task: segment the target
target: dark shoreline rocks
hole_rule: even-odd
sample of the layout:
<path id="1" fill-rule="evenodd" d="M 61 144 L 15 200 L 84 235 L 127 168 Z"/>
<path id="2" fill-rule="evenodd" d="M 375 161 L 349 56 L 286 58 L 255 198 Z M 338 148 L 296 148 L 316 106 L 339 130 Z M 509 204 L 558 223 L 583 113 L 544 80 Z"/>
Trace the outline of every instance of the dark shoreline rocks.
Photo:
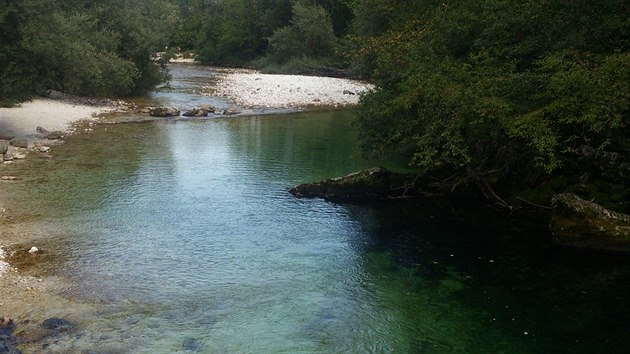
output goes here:
<path id="1" fill-rule="evenodd" d="M 149 112 L 150 116 L 157 117 L 167 117 L 178 116 L 180 115 L 180 111 L 174 108 L 170 107 L 157 107 L 155 108 L 151 108 Z"/>
<path id="2" fill-rule="evenodd" d="M 553 201 L 553 215 L 550 226 L 553 233 L 553 242 L 559 245 L 579 249 L 618 253 L 630 254 L 630 215 L 613 212 L 595 203 L 584 200 L 570 193 L 565 193 L 554 196 Z"/>
<path id="3" fill-rule="evenodd" d="M 182 114 L 185 117 L 207 117 L 209 112 L 208 110 L 201 108 L 194 108 L 190 110 L 189 110 Z"/>
<path id="4" fill-rule="evenodd" d="M 69 330 L 74 328 L 74 326 L 70 321 L 60 318 L 54 317 L 46 319 L 42 323 L 42 327 L 49 330 L 60 331 L 64 331 Z"/>
<path id="5" fill-rule="evenodd" d="M 340 201 L 347 200 L 374 199 L 388 199 L 435 195 L 436 194 L 429 185 L 421 182 L 417 174 L 405 174 L 392 172 L 381 168 L 372 168 L 370 169 L 352 173 L 343 177 L 334 178 L 318 182 L 301 184 L 291 188 L 289 192 L 296 197 L 301 198 L 321 198 Z"/>
<path id="6" fill-rule="evenodd" d="M 4 317 L 0 317 L 0 353 L 15 354 L 19 354 L 22 352 L 15 348 L 17 344 L 17 339 L 13 335 L 13 330 L 15 326 L 13 320 Z"/>

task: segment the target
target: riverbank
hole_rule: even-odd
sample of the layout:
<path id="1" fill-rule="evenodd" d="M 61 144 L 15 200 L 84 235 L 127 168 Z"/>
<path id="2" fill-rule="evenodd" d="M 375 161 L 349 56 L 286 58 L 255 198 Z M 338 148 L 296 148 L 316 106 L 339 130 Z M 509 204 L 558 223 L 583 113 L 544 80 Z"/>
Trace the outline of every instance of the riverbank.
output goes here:
<path id="1" fill-rule="evenodd" d="M 49 131 L 67 131 L 71 128 L 71 124 L 80 120 L 95 120 L 98 115 L 116 110 L 113 105 L 95 105 L 79 104 L 69 101 L 46 98 L 38 98 L 31 101 L 23 103 L 16 107 L 6 108 L 0 108 L 0 135 L 5 137 L 34 138 L 38 133 L 37 126 Z"/>
<path id="2" fill-rule="evenodd" d="M 204 94 L 224 97 L 247 109 L 266 108 L 279 109 L 283 108 L 290 109 L 302 109 L 316 107 L 342 107 L 358 105 L 361 94 L 374 89 L 374 86 L 368 83 L 354 80 L 326 77 L 294 75 L 286 75 L 264 74 L 254 70 L 238 69 L 219 69 L 218 81 L 216 85 L 203 87 Z"/>
<path id="3" fill-rule="evenodd" d="M 24 200 L 30 192 L 39 188 L 27 171 L 32 164 L 25 165 L 23 159 L 53 159 L 49 149 L 64 142 L 65 138 L 80 130 L 76 124 L 82 121 L 95 122 L 100 114 L 111 112 L 121 107 L 118 103 L 107 100 L 94 100 L 67 96 L 59 99 L 38 98 L 11 108 L 0 108 L 0 147 L 6 148 L 6 154 L 0 153 L 0 317 L 11 318 L 11 327 L 1 328 L 0 348 L 13 348 L 17 337 L 21 348 L 30 352 L 43 349 L 43 345 L 52 348 L 56 333 L 41 327 L 42 322 L 55 313 L 66 313 L 64 309 L 86 307 L 62 296 L 62 290 L 71 287 L 63 278 L 49 274 L 49 270 L 41 267 L 55 267 L 57 252 L 42 246 L 43 238 L 28 226 L 30 220 L 37 217 L 37 213 L 24 205 Z M 35 245 L 40 249 L 28 252 Z M 92 129 L 86 124 L 85 129 Z"/>

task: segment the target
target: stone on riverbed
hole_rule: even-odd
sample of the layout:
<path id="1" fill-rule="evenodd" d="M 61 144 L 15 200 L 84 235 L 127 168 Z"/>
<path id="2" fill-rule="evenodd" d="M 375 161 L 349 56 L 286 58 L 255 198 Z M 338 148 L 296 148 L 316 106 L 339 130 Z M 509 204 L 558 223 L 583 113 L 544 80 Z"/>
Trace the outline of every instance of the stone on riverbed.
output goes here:
<path id="1" fill-rule="evenodd" d="M 396 173 L 380 168 L 372 168 L 370 169 L 353 173 L 343 177 L 339 177 L 323 181 L 298 185 L 291 189 L 290 193 L 297 197 L 302 197 L 311 198 L 318 197 L 333 200 L 372 199 L 395 198 L 408 197 L 433 194 L 428 192 L 428 186 L 419 182 L 417 175 Z"/>
<path id="2" fill-rule="evenodd" d="M 149 112 L 150 116 L 159 117 L 163 117 L 178 116 L 180 115 L 180 111 L 174 108 L 170 107 L 155 107 L 157 108 L 152 108 Z"/>
<path id="3" fill-rule="evenodd" d="M 0 155 L 2 155 L 6 153 L 9 147 L 9 143 L 8 142 L 4 140 L 0 140 Z"/>
<path id="4" fill-rule="evenodd" d="M 553 241 L 557 244 L 574 248 L 601 251 L 624 253 L 630 253 L 630 215 L 613 212 L 595 203 L 584 200 L 570 193 L 565 193 L 554 196 L 553 201 L 554 211 L 550 227 L 553 232 Z"/>
<path id="5" fill-rule="evenodd" d="M 42 327 L 46 329 L 60 331 L 64 331 L 69 330 L 74 328 L 74 325 L 69 321 L 61 318 L 53 317 L 47 319 L 42 322 Z"/>

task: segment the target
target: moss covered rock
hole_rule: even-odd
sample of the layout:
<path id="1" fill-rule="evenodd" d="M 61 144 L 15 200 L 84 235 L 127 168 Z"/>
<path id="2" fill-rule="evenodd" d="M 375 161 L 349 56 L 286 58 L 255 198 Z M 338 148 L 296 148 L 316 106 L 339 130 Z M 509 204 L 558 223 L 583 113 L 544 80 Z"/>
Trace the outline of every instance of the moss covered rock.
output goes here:
<path id="1" fill-rule="evenodd" d="M 431 187 L 420 181 L 417 175 L 396 173 L 380 168 L 372 168 L 370 169 L 356 172 L 343 177 L 334 178 L 323 181 L 298 185 L 291 189 L 290 193 L 297 197 L 313 198 L 318 197 L 333 200 L 368 199 L 411 197 L 421 195 L 427 195 L 431 194 Z"/>
<path id="2" fill-rule="evenodd" d="M 573 194 L 565 193 L 554 196 L 553 201 L 554 211 L 551 223 L 551 228 L 553 232 L 553 240 L 556 244 L 575 248 L 622 253 L 630 253 L 630 215 L 613 212 L 597 204 L 582 199 Z"/>

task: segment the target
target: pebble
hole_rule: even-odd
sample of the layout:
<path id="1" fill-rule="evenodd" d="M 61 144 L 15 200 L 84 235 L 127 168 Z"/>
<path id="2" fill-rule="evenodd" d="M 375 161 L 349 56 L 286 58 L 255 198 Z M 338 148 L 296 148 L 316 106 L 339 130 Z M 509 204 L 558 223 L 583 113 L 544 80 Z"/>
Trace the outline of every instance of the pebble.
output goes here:
<path id="1" fill-rule="evenodd" d="M 28 252 L 30 254 L 34 254 L 39 252 L 39 249 L 37 247 L 33 246 Z"/>

